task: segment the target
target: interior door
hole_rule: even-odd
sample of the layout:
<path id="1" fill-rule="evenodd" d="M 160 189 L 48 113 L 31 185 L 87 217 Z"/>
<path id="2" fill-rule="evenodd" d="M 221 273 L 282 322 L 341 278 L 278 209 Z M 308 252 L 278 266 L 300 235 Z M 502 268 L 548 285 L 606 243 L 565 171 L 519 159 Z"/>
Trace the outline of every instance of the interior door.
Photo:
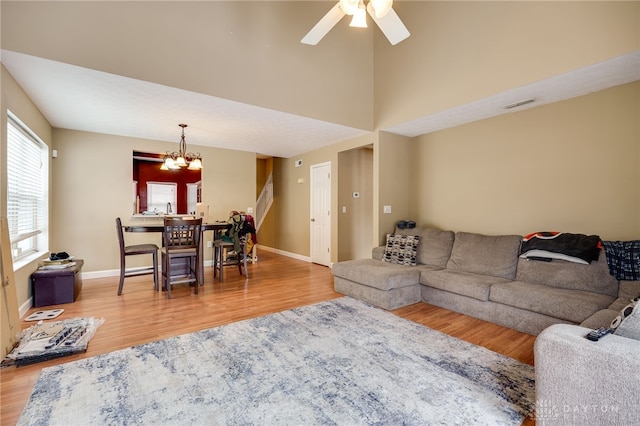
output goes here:
<path id="1" fill-rule="evenodd" d="M 327 162 L 310 166 L 310 199 L 311 203 L 310 210 L 310 244 L 311 262 L 327 266 L 330 266 L 331 260 L 331 162 Z"/>

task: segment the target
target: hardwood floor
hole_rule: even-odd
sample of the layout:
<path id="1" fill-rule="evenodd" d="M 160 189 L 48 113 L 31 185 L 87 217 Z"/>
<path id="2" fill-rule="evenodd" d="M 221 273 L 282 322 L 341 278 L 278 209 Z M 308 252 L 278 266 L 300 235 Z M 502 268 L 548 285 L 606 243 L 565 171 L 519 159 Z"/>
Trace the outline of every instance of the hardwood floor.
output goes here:
<path id="1" fill-rule="evenodd" d="M 333 280 L 330 268 L 293 259 L 262 250 L 258 264 L 249 265 L 249 281 L 239 276 L 236 268 L 230 267 L 225 271 L 225 282 L 220 283 L 212 278 L 212 269 L 205 268 L 205 284 L 199 295 L 193 295 L 191 288 L 177 286 L 172 289 L 173 298 L 168 300 L 165 293 L 154 292 L 152 279 L 150 275 L 126 279 L 122 296 L 117 296 L 118 277 L 84 280 L 82 290 L 76 303 L 53 306 L 44 309 L 64 308 L 66 312 L 59 318 L 87 317 L 104 318 L 105 322 L 97 331 L 90 343 L 86 353 L 18 368 L 11 367 L 0 370 L 1 380 L 1 396 L 0 417 L 2 426 L 15 424 L 26 402 L 42 368 L 174 336 L 340 297 L 333 289 Z M 533 343 L 536 337 L 422 303 L 391 311 L 395 314 L 527 363 L 533 364 Z M 534 424 L 532 420 L 527 419 L 524 424 Z M 23 329 L 32 323 L 23 322 Z M 29 313 L 43 308 L 32 308 Z"/>

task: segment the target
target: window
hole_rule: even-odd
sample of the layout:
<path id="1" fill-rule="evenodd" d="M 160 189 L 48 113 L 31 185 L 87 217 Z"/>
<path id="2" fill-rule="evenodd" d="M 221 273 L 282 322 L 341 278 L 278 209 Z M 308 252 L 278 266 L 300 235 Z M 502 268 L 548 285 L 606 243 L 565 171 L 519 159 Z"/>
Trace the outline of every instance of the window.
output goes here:
<path id="1" fill-rule="evenodd" d="M 48 250 L 48 146 L 44 143 L 16 117 L 9 113 L 7 120 L 7 212 L 10 238 L 14 260 L 23 259 L 31 254 Z"/>
<path id="2" fill-rule="evenodd" d="M 173 214 L 177 213 L 176 207 L 177 205 L 177 183 L 157 182 L 147 182 L 147 211 L 154 211 L 169 214 Z"/>

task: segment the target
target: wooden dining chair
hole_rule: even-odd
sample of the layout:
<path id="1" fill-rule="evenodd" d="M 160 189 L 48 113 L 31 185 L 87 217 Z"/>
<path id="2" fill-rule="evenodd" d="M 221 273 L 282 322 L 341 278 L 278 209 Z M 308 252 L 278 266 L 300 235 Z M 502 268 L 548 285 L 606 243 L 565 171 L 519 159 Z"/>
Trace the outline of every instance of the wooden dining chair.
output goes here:
<path id="1" fill-rule="evenodd" d="M 215 280 L 217 274 L 219 282 L 223 281 L 224 269 L 225 266 L 233 266 L 237 265 L 239 273 L 249 279 L 247 264 L 247 259 L 249 256 L 246 252 L 246 243 L 247 235 L 245 235 L 240 237 L 240 251 L 233 254 L 234 248 L 234 243 L 220 239 L 214 241 L 213 267 L 214 271 L 213 275 Z"/>
<path id="2" fill-rule="evenodd" d="M 155 244 L 147 244 L 125 245 L 122 222 L 119 216 L 116 220 L 116 225 L 119 244 L 120 258 L 120 277 L 118 289 L 118 297 L 122 294 L 124 279 L 127 277 L 148 274 L 154 274 L 154 289 L 158 291 L 158 253 L 159 247 Z M 138 268 L 127 271 L 126 268 L 126 257 L 136 255 L 147 255 L 151 253 L 153 262 L 152 266 L 142 268 Z"/>
<path id="3" fill-rule="evenodd" d="M 186 283 L 193 284 L 195 294 L 198 294 L 198 289 L 200 284 L 198 271 L 200 266 L 200 247 L 202 218 L 194 219 L 165 218 L 163 229 L 163 246 L 161 250 L 162 260 L 162 288 L 167 290 L 168 298 L 171 299 L 171 289 L 172 285 Z"/>

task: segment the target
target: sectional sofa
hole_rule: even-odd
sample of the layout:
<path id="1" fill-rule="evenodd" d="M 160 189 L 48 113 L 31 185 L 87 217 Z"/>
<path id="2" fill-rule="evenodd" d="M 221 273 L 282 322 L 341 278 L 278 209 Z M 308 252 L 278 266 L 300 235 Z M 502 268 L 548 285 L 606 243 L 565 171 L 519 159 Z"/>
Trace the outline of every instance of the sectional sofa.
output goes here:
<path id="1" fill-rule="evenodd" d="M 601 253 L 598 260 L 586 265 L 560 260 L 549 262 L 519 258 L 522 236 L 516 235 L 491 236 L 474 233 L 419 228 L 395 230 L 395 235 L 420 236 L 414 266 L 381 261 L 385 251 L 385 246 L 373 248 L 372 258 L 337 262 L 332 265 L 335 291 L 364 300 L 374 305 L 390 310 L 422 301 L 534 335 L 554 324 L 563 323 L 593 328 L 610 323 L 631 298 L 640 296 L 640 281 L 619 281 L 609 273 L 605 254 Z"/>

